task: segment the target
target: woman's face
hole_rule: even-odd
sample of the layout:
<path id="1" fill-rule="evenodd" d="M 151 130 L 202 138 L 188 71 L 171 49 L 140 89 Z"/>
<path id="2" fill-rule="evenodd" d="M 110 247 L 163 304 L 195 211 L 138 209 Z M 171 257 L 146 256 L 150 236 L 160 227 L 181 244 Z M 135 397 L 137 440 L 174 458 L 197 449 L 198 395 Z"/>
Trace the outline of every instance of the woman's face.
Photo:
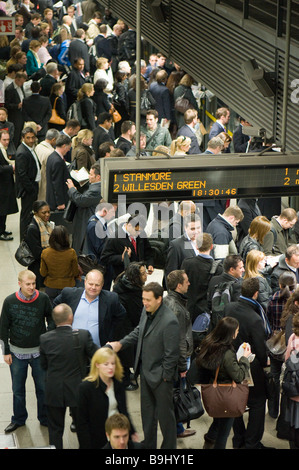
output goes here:
<path id="1" fill-rule="evenodd" d="M 187 152 L 188 152 L 190 148 L 190 144 L 188 143 L 185 144 L 181 146 L 182 151 L 186 153 Z"/>
<path id="2" fill-rule="evenodd" d="M 91 90 L 90 90 L 86 93 L 88 97 L 93 96 L 95 91 L 93 87 Z"/>
<path id="3" fill-rule="evenodd" d="M 141 266 L 140 269 L 140 277 L 143 285 L 144 283 L 145 285 L 145 283 L 147 279 L 147 274 L 145 266 Z"/>
<path id="4" fill-rule="evenodd" d="M 87 146 L 91 146 L 93 141 L 93 136 L 91 136 L 82 140 L 83 144 Z"/>
<path id="5" fill-rule="evenodd" d="M 97 370 L 98 368 L 99 376 L 103 379 L 109 379 L 114 377 L 115 371 L 115 365 L 116 367 L 115 361 L 115 357 L 111 356 L 112 357 L 108 357 L 105 362 L 100 364 L 96 364 Z"/>
<path id="6" fill-rule="evenodd" d="M 50 208 L 47 204 L 46 206 L 42 206 L 39 210 L 38 209 L 37 216 L 45 222 L 48 222 L 50 218 Z"/>
<path id="7" fill-rule="evenodd" d="M 239 333 L 239 325 L 235 331 L 234 338 L 235 339 L 236 339 Z"/>
<path id="8" fill-rule="evenodd" d="M 266 259 L 264 258 L 266 257 L 262 258 L 259 262 L 257 266 L 258 270 L 262 270 L 264 269 L 266 264 Z"/>
<path id="9" fill-rule="evenodd" d="M 7 115 L 5 111 L 0 109 L 0 122 L 5 122 L 7 119 Z"/>

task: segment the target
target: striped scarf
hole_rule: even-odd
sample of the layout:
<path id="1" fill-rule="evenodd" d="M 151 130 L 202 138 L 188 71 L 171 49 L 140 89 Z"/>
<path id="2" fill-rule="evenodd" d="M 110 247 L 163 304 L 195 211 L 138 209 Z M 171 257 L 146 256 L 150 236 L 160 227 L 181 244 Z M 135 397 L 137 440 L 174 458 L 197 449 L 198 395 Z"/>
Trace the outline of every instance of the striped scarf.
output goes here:
<path id="1" fill-rule="evenodd" d="M 51 233 L 53 229 L 52 225 L 50 222 L 46 222 L 46 223 L 40 218 L 38 216 L 34 215 L 34 218 L 39 228 L 40 232 L 41 240 L 41 244 L 42 248 L 47 248 L 49 245 L 49 238 Z"/>

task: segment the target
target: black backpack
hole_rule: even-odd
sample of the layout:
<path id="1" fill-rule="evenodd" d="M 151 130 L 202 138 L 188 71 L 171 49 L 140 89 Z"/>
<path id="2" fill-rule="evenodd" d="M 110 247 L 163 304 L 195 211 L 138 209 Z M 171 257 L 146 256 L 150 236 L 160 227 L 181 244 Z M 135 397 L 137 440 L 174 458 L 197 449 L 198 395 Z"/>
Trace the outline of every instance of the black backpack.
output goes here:
<path id="1" fill-rule="evenodd" d="M 149 243 L 151 247 L 154 260 L 154 265 L 156 269 L 164 269 L 166 264 L 167 252 L 169 244 L 169 239 L 162 236 L 162 232 L 159 230 L 156 237 L 153 233 L 148 239 Z"/>
<path id="2" fill-rule="evenodd" d="M 214 293 L 212 297 L 211 306 L 211 316 L 210 327 L 213 328 L 215 327 L 222 317 L 223 319 L 225 306 L 231 301 L 231 289 L 232 285 L 237 281 L 232 279 L 232 281 L 222 282 L 216 286 Z"/>
<path id="3" fill-rule="evenodd" d="M 291 353 L 289 358 L 285 362 L 285 369 L 282 382 L 282 389 L 285 395 L 289 398 L 296 397 L 294 396 L 299 396 L 299 351 L 293 349 Z"/>

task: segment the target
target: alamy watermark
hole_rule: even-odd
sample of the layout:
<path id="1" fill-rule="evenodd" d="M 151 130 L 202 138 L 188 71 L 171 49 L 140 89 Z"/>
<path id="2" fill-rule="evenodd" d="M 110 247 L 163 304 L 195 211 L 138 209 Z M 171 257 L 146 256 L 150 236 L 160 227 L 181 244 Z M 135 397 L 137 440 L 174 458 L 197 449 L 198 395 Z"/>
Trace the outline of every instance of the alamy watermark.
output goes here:
<path id="1" fill-rule="evenodd" d="M 291 94 L 290 98 L 291 98 L 292 103 L 298 104 L 299 102 L 299 79 L 293 79 L 291 83 L 291 88 L 295 88 L 294 89 Z"/>
<path id="2" fill-rule="evenodd" d="M 126 238 L 126 231 L 116 229 L 128 221 L 134 227 L 139 227 L 139 236 L 144 237 L 159 238 L 163 231 L 163 237 L 168 238 L 170 235 L 172 239 L 177 238 L 184 234 L 184 226 L 191 221 L 201 228 L 198 232 L 202 232 L 202 224 L 203 204 L 193 201 L 183 201 L 176 207 L 175 203 L 168 204 L 164 202 L 155 202 L 151 203 L 151 214 L 148 213 L 148 206 L 141 202 L 127 203 L 127 199 L 125 195 L 119 195 L 117 203 L 113 204 L 104 202 L 99 204 L 96 209 L 96 215 L 100 215 L 103 211 L 113 213 L 114 206 L 117 206 L 117 213 L 115 218 L 108 222 L 108 228 L 104 227 L 103 223 L 98 221 L 95 228 L 95 233 L 98 238 L 102 239 L 107 237 L 114 238 L 117 231 L 117 238 Z M 183 225 L 177 220 L 175 215 L 178 211 L 185 221 Z M 150 222 L 150 228 L 147 226 Z"/>

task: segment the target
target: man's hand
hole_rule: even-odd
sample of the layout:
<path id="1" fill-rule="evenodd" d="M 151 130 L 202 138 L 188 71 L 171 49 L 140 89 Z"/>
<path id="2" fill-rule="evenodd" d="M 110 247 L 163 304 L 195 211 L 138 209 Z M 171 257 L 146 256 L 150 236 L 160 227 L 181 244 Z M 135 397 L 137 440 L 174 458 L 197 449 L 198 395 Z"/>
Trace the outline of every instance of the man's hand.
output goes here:
<path id="1" fill-rule="evenodd" d="M 68 186 L 68 190 L 69 189 L 73 187 L 75 187 L 75 185 L 74 185 L 72 180 L 71 179 L 67 179 L 66 184 Z"/>
<path id="2" fill-rule="evenodd" d="M 114 341 L 116 342 L 107 342 L 107 344 L 111 346 L 113 350 L 117 353 L 122 347 L 122 344 L 118 341 Z"/>
<path id="3" fill-rule="evenodd" d="M 154 271 L 154 267 L 152 266 L 148 266 L 147 270 L 147 274 L 151 275 Z"/>
<path id="4" fill-rule="evenodd" d="M 12 363 L 12 358 L 11 354 L 7 354 L 9 355 L 4 355 L 3 357 L 6 364 L 8 364 L 10 366 Z"/>
<path id="5" fill-rule="evenodd" d="M 57 210 L 64 210 L 65 208 L 65 204 L 64 204 L 57 206 Z"/>
<path id="6" fill-rule="evenodd" d="M 126 252 L 127 252 L 129 259 L 131 256 L 131 248 L 129 247 L 125 247 L 123 252 L 122 255 L 122 261 L 124 261 L 124 256 Z"/>

